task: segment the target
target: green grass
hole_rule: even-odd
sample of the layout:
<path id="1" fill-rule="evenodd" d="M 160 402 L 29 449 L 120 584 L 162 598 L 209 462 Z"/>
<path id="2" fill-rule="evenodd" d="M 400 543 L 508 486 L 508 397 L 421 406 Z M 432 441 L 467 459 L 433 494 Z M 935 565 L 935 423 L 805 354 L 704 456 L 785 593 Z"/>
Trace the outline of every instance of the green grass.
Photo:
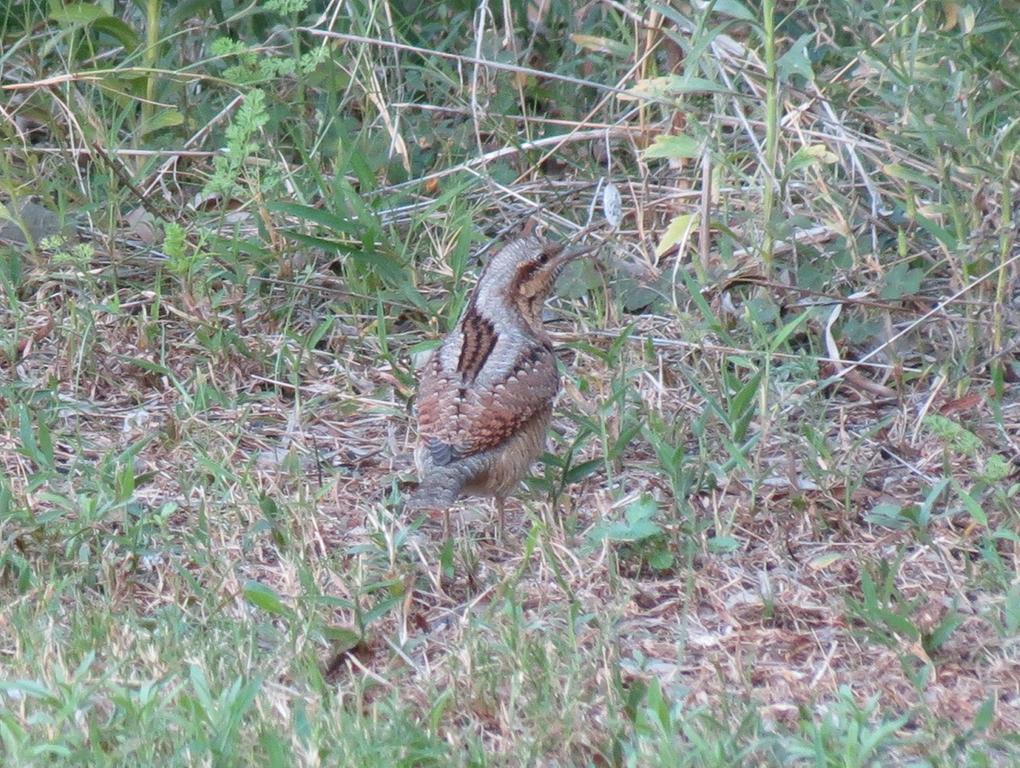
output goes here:
<path id="1" fill-rule="evenodd" d="M 221 2 L 51 5 L 29 0 L 0 9 L 0 759 L 4 765 L 784 766 L 1002 766 L 1020 763 L 1017 423 L 1017 236 L 1020 26 L 1005 3 L 716 3 L 712 6 L 550 3 L 540 15 L 520 1 L 497 6 L 280 2 L 243 6 Z M 461 313 L 481 261 L 532 214 L 561 238 L 586 227 L 605 247 L 564 277 L 550 317 L 565 378 L 547 453 L 509 510 L 508 541 L 495 543 L 490 505 L 470 500 L 457 509 L 458 540 L 444 549 L 437 524 L 398 511 L 412 480 L 414 370 Z M 609 181 L 621 195 L 622 221 L 602 210 Z"/>

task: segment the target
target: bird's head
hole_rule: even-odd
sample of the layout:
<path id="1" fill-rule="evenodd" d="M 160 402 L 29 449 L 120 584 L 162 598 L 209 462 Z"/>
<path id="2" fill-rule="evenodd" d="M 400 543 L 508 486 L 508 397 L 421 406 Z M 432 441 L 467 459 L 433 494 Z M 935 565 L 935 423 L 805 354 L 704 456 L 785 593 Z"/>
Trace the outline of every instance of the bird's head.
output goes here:
<path id="1" fill-rule="evenodd" d="M 541 329 L 541 316 L 544 303 L 552 291 L 557 279 L 567 265 L 576 258 L 595 249 L 594 245 L 567 247 L 562 243 L 550 241 L 534 235 L 527 235 L 509 243 L 494 256 L 487 265 L 479 281 L 477 299 L 479 305 L 501 304 L 508 309 L 517 310 L 534 330 Z"/>

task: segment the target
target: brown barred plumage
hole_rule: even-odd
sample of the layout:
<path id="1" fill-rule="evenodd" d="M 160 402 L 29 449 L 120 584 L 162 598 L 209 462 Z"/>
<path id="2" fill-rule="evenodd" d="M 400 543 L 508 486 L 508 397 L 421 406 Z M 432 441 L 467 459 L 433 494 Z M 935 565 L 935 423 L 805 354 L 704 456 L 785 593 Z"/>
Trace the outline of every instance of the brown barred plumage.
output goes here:
<path id="1" fill-rule="evenodd" d="M 499 513 L 499 529 L 501 535 L 503 500 L 515 489 L 543 449 L 559 382 L 551 341 L 542 328 L 541 314 L 546 300 L 565 264 L 592 247 L 569 250 L 529 234 L 508 244 L 491 259 L 482 274 L 461 319 L 422 369 L 417 400 L 418 429 L 421 446 L 421 482 L 406 504 L 412 509 L 444 509 L 448 533 L 448 508 L 461 495 L 495 496 Z"/>

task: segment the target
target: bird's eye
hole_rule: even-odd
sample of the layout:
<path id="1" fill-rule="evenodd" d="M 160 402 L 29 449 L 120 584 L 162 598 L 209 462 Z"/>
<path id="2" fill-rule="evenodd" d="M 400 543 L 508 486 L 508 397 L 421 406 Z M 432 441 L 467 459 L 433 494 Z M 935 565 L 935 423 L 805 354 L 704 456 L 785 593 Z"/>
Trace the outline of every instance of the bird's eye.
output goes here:
<path id="1" fill-rule="evenodd" d="M 550 257 L 547 252 L 542 252 L 539 256 L 538 260 L 541 265 L 547 263 Z"/>

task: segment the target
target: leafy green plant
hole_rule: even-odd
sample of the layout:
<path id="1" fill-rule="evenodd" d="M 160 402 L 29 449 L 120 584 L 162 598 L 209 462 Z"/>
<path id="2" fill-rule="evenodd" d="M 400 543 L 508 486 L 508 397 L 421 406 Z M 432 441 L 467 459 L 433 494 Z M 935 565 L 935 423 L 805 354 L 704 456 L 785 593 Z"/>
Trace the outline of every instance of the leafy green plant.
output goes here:
<path id="1" fill-rule="evenodd" d="M 625 694 L 624 710 L 629 721 L 615 745 L 615 752 L 620 765 L 636 768 L 646 766 L 712 766 L 719 767 L 754 763 L 755 759 L 764 759 L 768 754 L 768 739 L 762 737 L 759 731 L 761 725 L 752 707 L 747 709 L 746 715 L 733 724 L 724 722 L 703 708 L 693 708 L 684 700 L 672 701 L 657 678 L 652 677 L 649 681 L 638 678 L 629 685 Z"/>
<path id="2" fill-rule="evenodd" d="M 919 608 L 925 601 L 923 594 L 910 600 L 904 596 L 895 583 L 900 561 L 891 564 L 883 559 L 876 567 L 867 566 L 861 570 L 861 599 L 847 597 L 847 607 L 850 615 L 862 625 L 869 638 L 893 648 L 902 650 L 901 662 L 907 675 L 920 690 L 924 688 L 934 667 L 938 662 L 938 653 L 954 632 L 963 622 L 963 618 L 954 606 L 947 610 L 936 625 L 924 630 L 919 627 L 915 617 Z M 910 647 L 916 643 L 923 651 L 919 654 Z"/>
<path id="3" fill-rule="evenodd" d="M 269 122 L 264 91 L 256 88 L 248 92 L 225 132 L 226 144 L 225 152 L 214 159 L 214 172 L 205 185 L 204 193 L 219 198 L 225 205 L 235 196 L 243 193 L 246 189 L 254 188 L 260 196 L 273 186 L 260 177 L 248 180 L 242 185 L 242 174 L 246 173 L 246 163 L 250 158 L 258 156 L 261 145 L 256 140 L 258 133 Z"/>
<path id="4" fill-rule="evenodd" d="M 863 704 L 859 703 L 850 688 L 842 687 L 837 700 L 828 705 L 818 717 L 802 709 L 799 733 L 780 739 L 780 751 L 784 764 L 794 761 L 805 761 L 813 765 L 835 768 L 868 768 L 877 765 L 903 743 L 903 738 L 897 734 L 909 720 L 907 715 L 890 718 L 880 717 L 878 696 L 873 697 Z"/>
<path id="5" fill-rule="evenodd" d="M 890 502 L 886 502 L 875 505 L 864 517 L 868 522 L 890 528 L 897 529 L 915 528 L 920 535 L 926 538 L 929 534 L 929 527 L 944 494 L 950 483 L 949 478 L 944 478 L 929 488 L 922 503 L 904 505 Z"/>
<path id="6" fill-rule="evenodd" d="M 1020 495 L 1020 483 L 1005 484 L 1011 473 L 1009 463 L 1002 455 L 993 452 L 977 434 L 946 417 L 936 414 L 930 414 L 925 417 L 924 426 L 944 444 L 944 466 L 948 480 L 963 510 L 978 524 L 985 527 L 989 526 L 989 511 L 996 507 L 1008 511 L 1015 508 L 1014 500 Z M 956 476 L 957 457 L 963 457 L 973 462 L 972 482 L 967 484 Z"/>
<path id="7" fill-rule="evenodd" d="M 646 422 L 642 429 L 641 434 L 654 450 L 658 465 L 668 478 L 675 505 L 681 519 L 690 519 L 688 497 L 699 488 L 704 479 L 703 474 L 704 470 L 688 454 L 679 430 L 687 428 L 685 424 L 667 425 L 653 413 L 646 416 Z"/>
<path id="8" fill-rule="evenodd" d="M 638 571 L 646 564 L 655 571 L 663 572 L 673 568 L 674 556 L 669 547 L 669 539 L 665 530 L 653 519 L 660 514 L 657 502 L 650 495 L 644 495 L 625 506 L 623 519 L 598 523 L 588 532 L 589 546 L 597 546 L 607 542 L 616 548 L 621 559 L 634 561 Z"/>
<path id="9" fill-rule="evenodd" d="M 911 618 L 923 601 L 923 596 L 908 600 L 895 585 L 901 560 L 892 563 L 882 559 L 877 565 L 865 565 L 860 572 L 861 599 L 847 597 L 847 607 L 850 615 L 860 622 L 871 639 L 894 648 L 900 646 L 903 641 L 915 641 L 920 639 L 921 631 Z"/>

